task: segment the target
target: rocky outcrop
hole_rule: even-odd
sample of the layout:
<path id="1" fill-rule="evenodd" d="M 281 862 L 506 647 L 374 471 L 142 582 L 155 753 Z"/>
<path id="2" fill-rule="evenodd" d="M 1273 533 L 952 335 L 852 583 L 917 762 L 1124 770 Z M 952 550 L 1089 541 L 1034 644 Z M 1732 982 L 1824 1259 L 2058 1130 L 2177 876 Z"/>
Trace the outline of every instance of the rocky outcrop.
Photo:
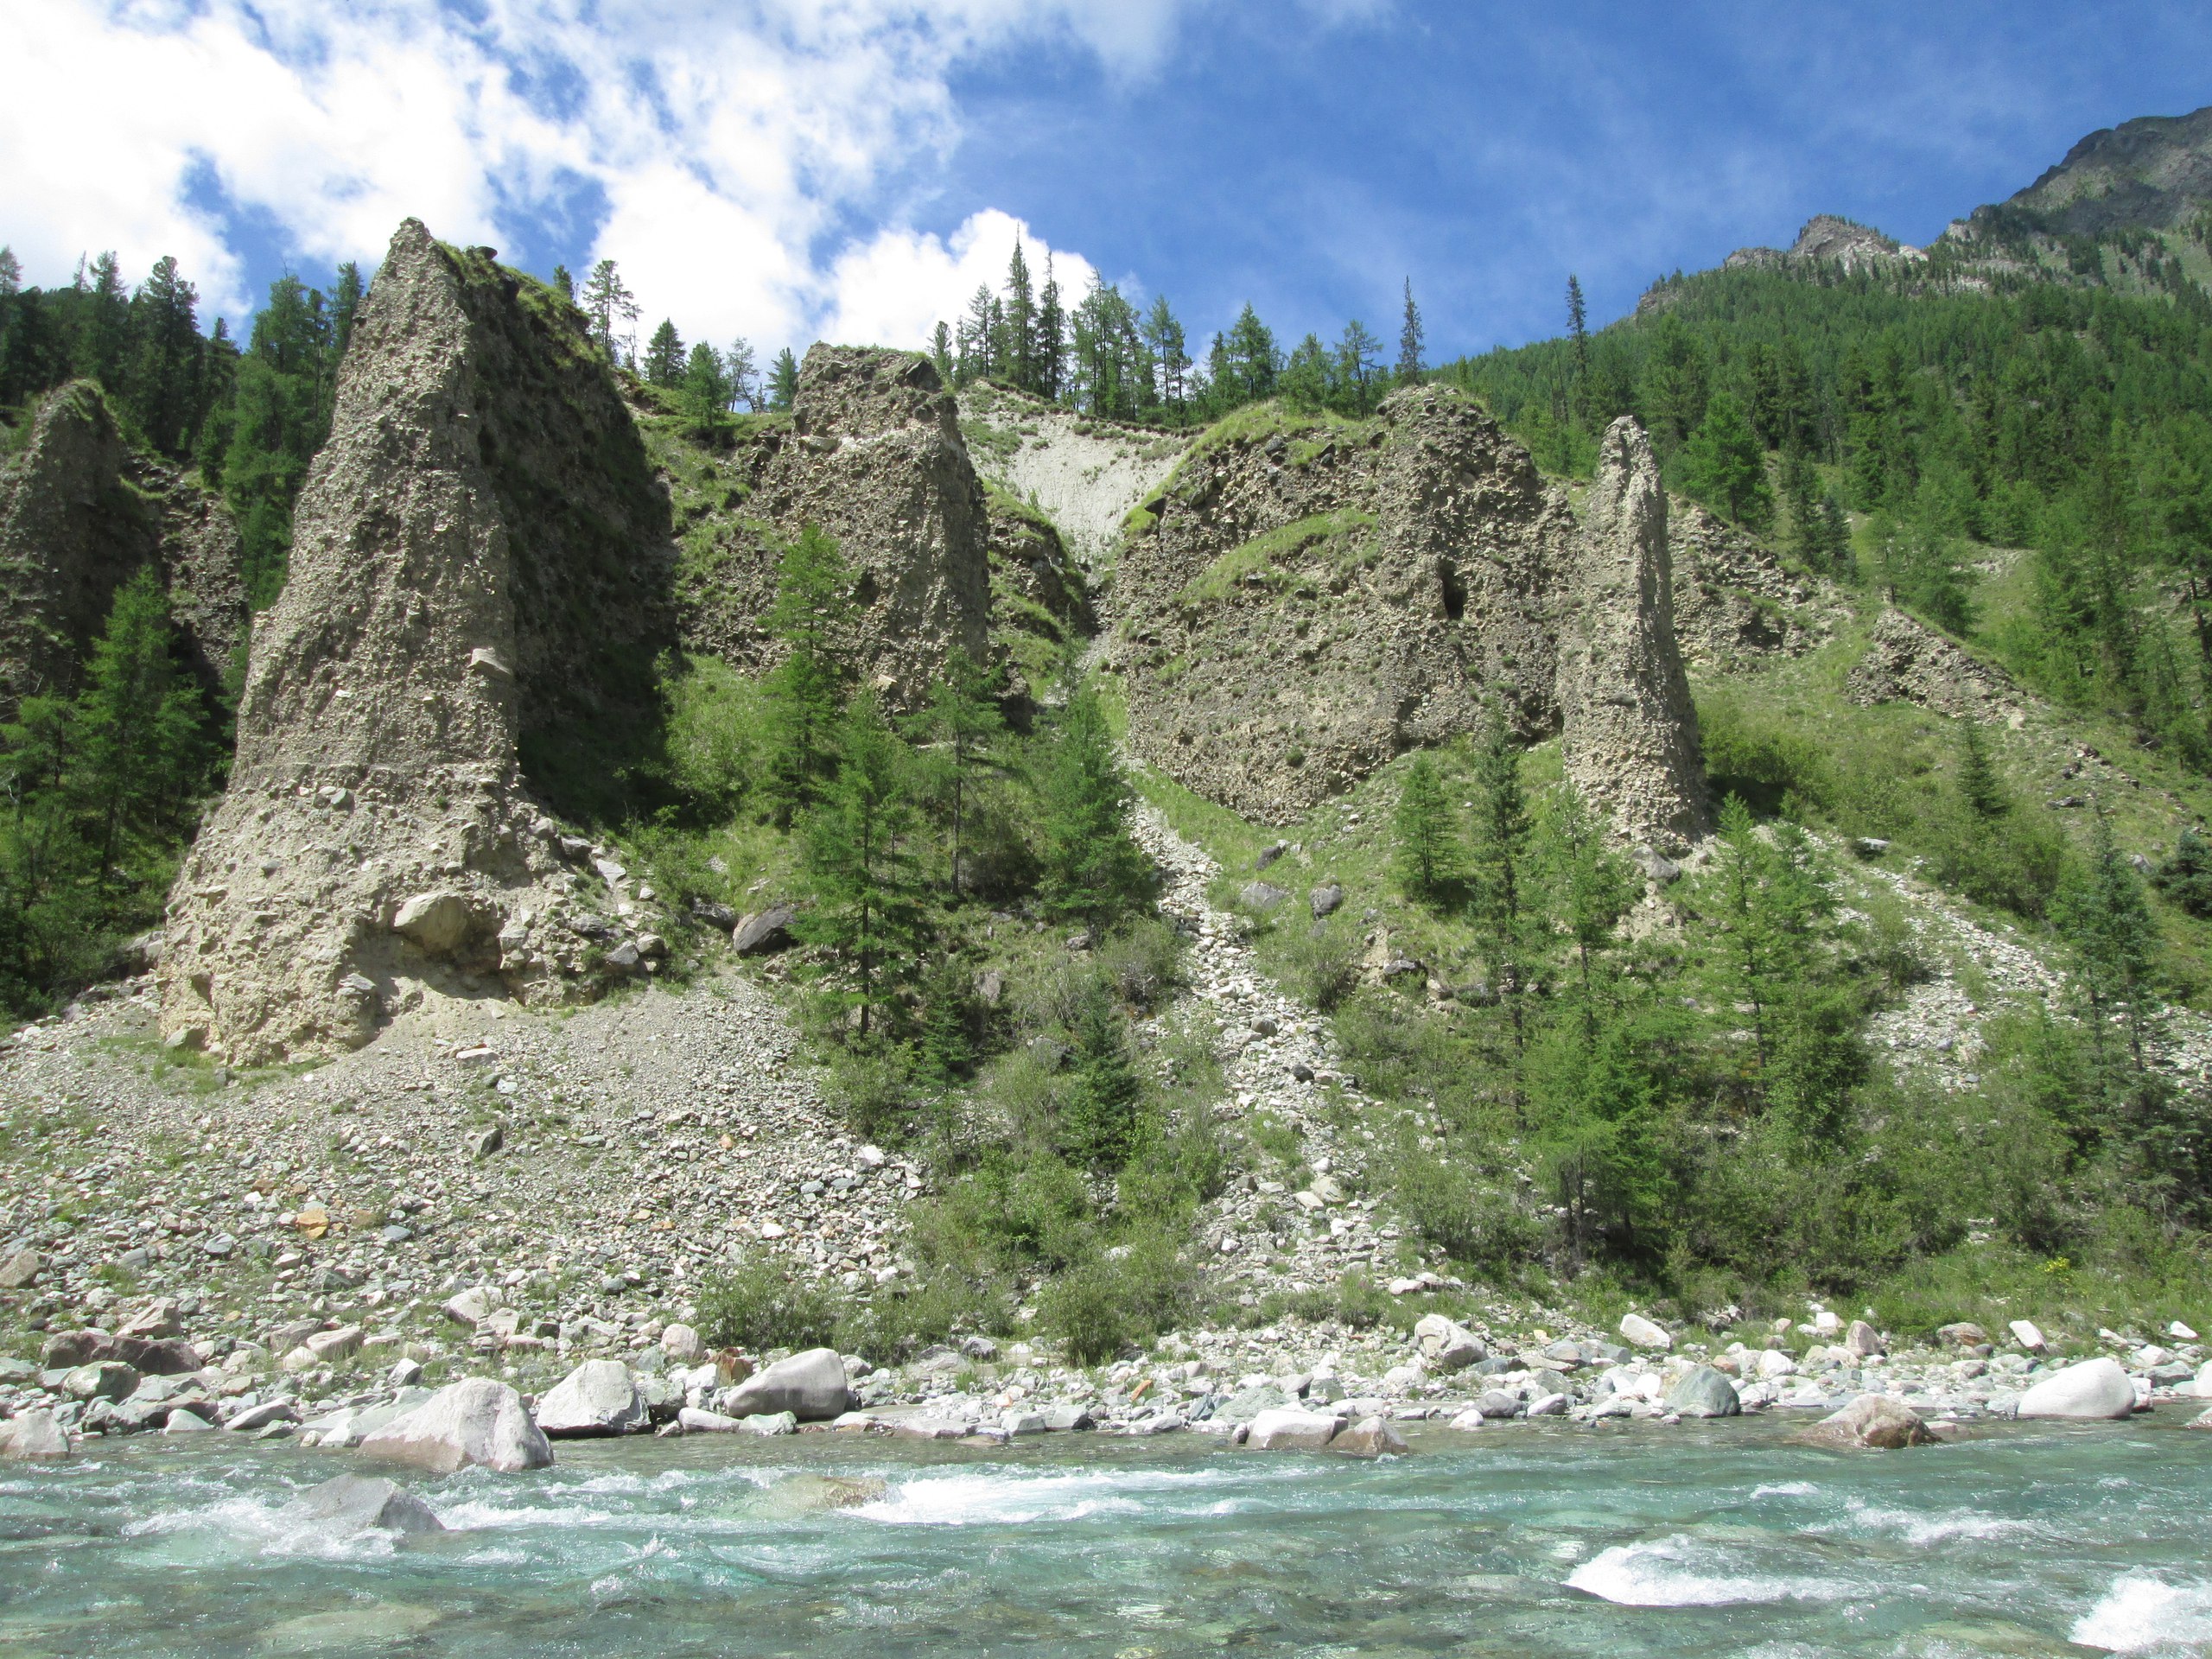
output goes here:
<path id="1" fill-rule="evenodd" d="M 1027 395 L 983 384 L 962 392 L 963 423 L 976 467 L 986 479 L 1048 515 L 1076 558 L 1087 569 L 1098 569 L 1111 556 L 1128 512 L 1164 482 L 1188 446 L 1187 437 L 1101 421 Z"/>
<path id="2" fill-rule="evenodd" d="M 688 533 L 698 544 L 686 562 L 683 593 L 686 642 L 743 668 L 766 667 L 777 653 L 766 628 L 781 548 L 810 522 L 835 537 L 853 577 L 851 627 L 840 655 L 896 706 L 919 702 L 949 651 L 957 646 L 981 660 L 988 652 L 992 605 L 986 499 L 959 430 L 957 405 L 927 358 L 906 352 L 815 345 L 805 356 L 790 426 L 755 432 L 732 466 L 728 499 Z"/>
<path id="3" fill-rule="evenodd" d="M 1604 807 L 1631 836 L 1675 847 L 1700 837 L 1709 827 L 1696 718 L 1675 636 L 1666 498 L 1647 439 L 1631 417 L 1616 419 L 1602 441 L 1596 479 L 1588 495 L 1572 592 L 1560 627 L 1557 685 L 1567 776 L 1592 804 Z"/>
<path id="4" fill-rule="evenodd" d="M 1018 697 L 1043 688 L 1054 676 L 1074 647 L 1096 632 L 1096 622 L 1083 573 L 1070 556 L 1054 521 L 1005 491 L 987 489 L 992 651 L 1011 668 L 1009 691 Z"/>
<path id="5" fill-rule="evenodd" d="M 1675 631 L 1685 666 L 1723 672 L 1751 667 L 1773 657 L 1801 657 L 1829 639 L 1851 612 L 1833 585 L 1788 570 L 1770 547 L 1684 498 L 1669 498 L 1669 543 L 1673 577 Z"/>
<path id="6" fill-rule="evenodd" d="M 1408 750 L 1474 728 L 1494 700 L 1525 737 L 1556 729 L 1556 612 L 1567 590 L 1576 528 L 1566 498 L 1474 401 L 1439 387 L 1395 392 L 1368 423 L 1330 425 L 1261 410 L 1235 417 L 1201 441 L 1164 488 L 1137 509 L 1113 580 L 1120 635 L 1113 657 L 1128 678 L 1130 744 L 1139 755 L 1199 793 L 1262 822 L 1286 822 Z"/>
<path id="7" fill-rule="evenodd" d="M 1808 221 L 1789 250 L 1761 247 L 1740 249 L 1726 257 L 1723 269 L 1758 268 L 1787 270 L 1795 265 L 1821 264 L 1839 265 L 1846 273 L 1925 261 L 1925 251 L 1900 243 L 1876 229 L 1834 214 L 1820 214 Z"/>
<path id="8" fill-rule="evenodd" d="M 1885 609 L 1874 625 L 1866 654 L 1847 676 L 1846 694 L 1852 702 L 1870 707 L 1884 702 L 1906 702 L 1945 715 L 2019 728 L 2026 719 L 2027 698 L 2003 671 L 1980 661 L 1951 639 L 1900 610 Z"/>
<path id="9" fill-rule="evenodd" d="M 651 709 L 652 660 L 669 634 L 667 515 L 624 408 L 573 307 L 496 265 L 490 251 L 444 249 L 412 219 L 400 228 L 360 313 L 340 372 L 333 432 L 298 500 L 288 587 L 256 629 L 229 790 L 211 817 L 173 889 L 162 970 L 162 1026 L 168 1039 L 251 1063 L 355 1047 L 429 991 L 557 1001 L 587 993 L 618 929 L 578 900 L 569 861 L 583 852 L 543 809 L 525 759 L 542 755 L 547 787 L 579 771 L 612 771 Z"/>
<path id="10" fill-rule="evenodd" d="M 108 616 L 118 588 L 149 563 L 159 570 L 181 637 L 203 684 L 219 684 L 245 634 L 247 614 L 236 527 L 223 503 L 167 464 L 140 453 L 126 440 L 98 384 L 81 380 L 55 391 L 38 407 L 23 448 L 0 469 L 0 718 L 10 714 L 23 695 L 74 690 L 83 662 Z"/>

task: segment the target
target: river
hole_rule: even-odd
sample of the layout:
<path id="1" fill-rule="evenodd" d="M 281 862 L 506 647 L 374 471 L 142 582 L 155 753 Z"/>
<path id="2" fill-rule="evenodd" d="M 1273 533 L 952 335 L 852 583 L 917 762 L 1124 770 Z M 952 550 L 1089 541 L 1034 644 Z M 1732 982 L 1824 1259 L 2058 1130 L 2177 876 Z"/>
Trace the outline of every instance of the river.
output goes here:
<path id="1" fill-rule="evenodd" d="M 420 1540 L 332 1536 L 287 1513 L 296 1494 L 329 1475 L 364 1469 L 353 1457 L 209 1435 L 137 1439 L 50 1470 L 0 1465 L 0 1652 L 41 1655 L 862 1656 L 1478 1655 L 1912 1655 L 2212 1654 L 2212 1440 L 2171 1408 L 2124 1426 L 1995 1425 L 1966 1443 L 1891 1453 L 1842 1454 L 1790 1445 L 1785 1421 L 1420 1431 L 1413 1456 L 1376 1462 L 1238 1450 L 1193 1433 L 1145 1440 L 1064 1434 L 995 1451 L 835 1435 L 563 1443 L 556 1467 L 530 1478 L 464 1473 L 411 1482 L 450 1530 Z M 854 1507 L 819 1509 L 824 1476 L 881 1481 L 880 1494 Z"/>

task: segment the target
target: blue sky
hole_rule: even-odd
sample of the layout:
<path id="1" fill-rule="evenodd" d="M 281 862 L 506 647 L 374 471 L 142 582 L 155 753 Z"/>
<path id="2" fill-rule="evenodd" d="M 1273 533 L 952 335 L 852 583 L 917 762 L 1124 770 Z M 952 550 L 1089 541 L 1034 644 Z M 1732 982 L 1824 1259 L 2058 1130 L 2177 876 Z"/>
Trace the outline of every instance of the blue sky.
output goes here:
<path id="1" fill-rule="evenodd" d="M 1786 242 L 1810 213 L 1838 211 L 1923 243 L 1954 216 L 2019 188 L 2094 128 L 2212 103 L 2212 10 L 2201 3 L 1519 6 L 1379 0 L 734 0 L 708 7 L 672 0 L 46 0 L 16 22 L 24 63 L 0 112 L 0 230 L 35 282 L 65 281 L 80 251 L 115 246 L 132 273 L 175 251 L 216 308 L 238 315 L 283 268 L 321 281 L 341 257 L 372 261 L 403 213 L 454 240 L 490 241 L 532 270 L 617 257 L 652 321 L 671 314 L 688 337 L 803 344 L 817 336 L 912 344 L 1003 259 L 1016 232 L 1050 247 L 1071 286 L 1098 275 L 1169 297 L 1199 338 L 1249 298 L 1287 341 L 1310 327 L 1332 336 L 1349 315 L 1395 335 L 1401 281 L 1411 276 L 1436 358 L 1557 332 L 1566 273 L 1579 271 L 1599 321 L 1621 315 L 1655 276 L 1712 264 L 1738 245 Z M 88 134 L 84 88 L 111 88 Z"/>

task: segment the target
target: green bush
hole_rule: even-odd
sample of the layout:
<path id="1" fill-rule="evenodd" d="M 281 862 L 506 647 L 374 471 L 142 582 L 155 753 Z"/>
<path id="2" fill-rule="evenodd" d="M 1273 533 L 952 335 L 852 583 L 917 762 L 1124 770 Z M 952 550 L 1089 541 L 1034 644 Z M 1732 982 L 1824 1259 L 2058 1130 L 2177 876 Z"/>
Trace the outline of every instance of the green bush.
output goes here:
<path id="1" fill-rule="evenodd" d="M 1300 998 L 1324 1014 L 1336 1013 L 1359 986 L 1363 944 L 1358 931 L 1339 912 L 1325 921 L 1289 931 L 1281 950 L 1292 989 Z"/>
<path id="2" fill-rule="evenodd" d="M 777 1347 L 801 1349 L 828 1344 L 836 1334 L 840 1313 L 836 1300 L 765 1255 L 753 1259 L 709 1282 L 699 1294 L 699 1331 L 710 1346 L 735 1348 L 756 1354 Z"/>

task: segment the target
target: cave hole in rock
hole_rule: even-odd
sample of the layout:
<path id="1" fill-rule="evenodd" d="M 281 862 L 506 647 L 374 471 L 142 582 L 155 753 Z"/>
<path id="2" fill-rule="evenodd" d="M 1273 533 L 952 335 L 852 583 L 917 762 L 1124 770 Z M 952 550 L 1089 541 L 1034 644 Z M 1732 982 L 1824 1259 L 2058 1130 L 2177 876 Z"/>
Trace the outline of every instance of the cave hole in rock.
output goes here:
<path id="1" fill-rule="evenodd" d="M 1447 559 L 1440 558 L 1437 566 L 1443 614 L 1453 622 L 1463 620 L 1466 605 L 1466 590 L 1453 564 Z"/>

